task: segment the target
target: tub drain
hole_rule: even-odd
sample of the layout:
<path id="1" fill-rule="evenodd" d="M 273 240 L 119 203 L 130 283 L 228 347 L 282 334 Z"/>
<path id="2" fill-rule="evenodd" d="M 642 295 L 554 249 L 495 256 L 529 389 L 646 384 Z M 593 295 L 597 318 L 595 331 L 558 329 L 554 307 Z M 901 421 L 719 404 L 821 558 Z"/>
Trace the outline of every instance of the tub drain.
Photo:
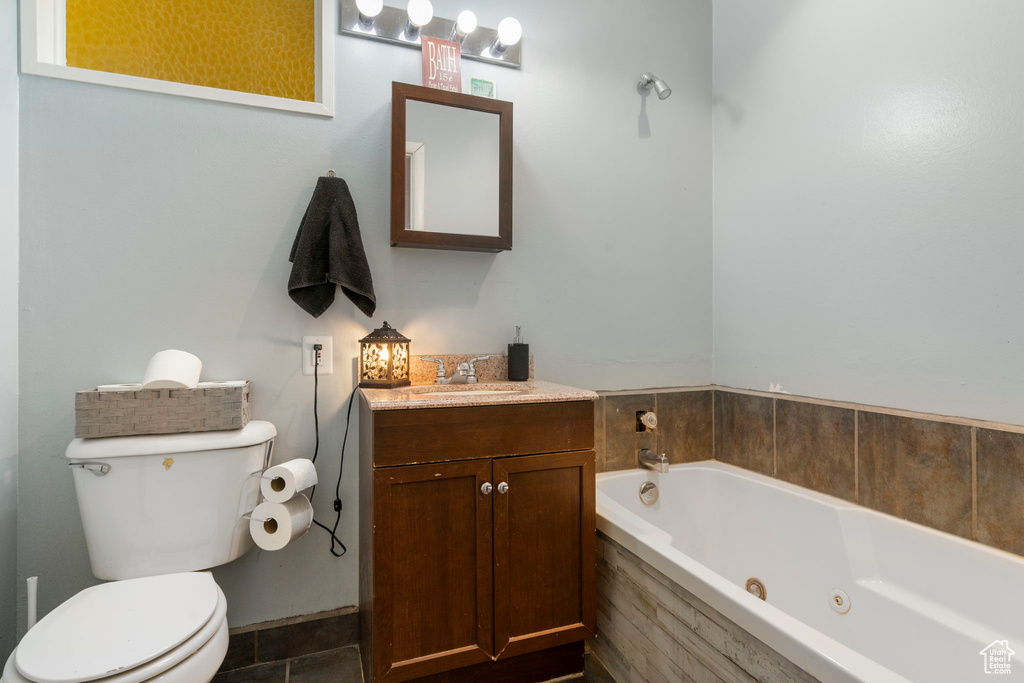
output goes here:
<path id="1" fill-rule="evenodd" d="M 648 481 L 642 484 L 639 491 L 639 496 L 643 504 L 649 506 L 654 504 L 659 499 L 659 492 L 657 486 L 653 483 Z"/>
<path id="2" fill-rule="evenodd" d="M 751 577 L 746 582 L 746 590 L 753 595 L 758 598 L 766 601 L 766 589 L 763 583 L 758 578 Z"/>

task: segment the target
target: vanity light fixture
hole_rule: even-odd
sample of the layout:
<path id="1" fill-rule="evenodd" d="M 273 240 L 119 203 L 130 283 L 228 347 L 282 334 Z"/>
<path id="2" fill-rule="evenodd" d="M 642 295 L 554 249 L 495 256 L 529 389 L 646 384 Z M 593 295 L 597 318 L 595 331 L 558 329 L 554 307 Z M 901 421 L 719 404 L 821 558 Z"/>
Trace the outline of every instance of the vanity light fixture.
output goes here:
<path id="1" fill-rule="evenodd" d="M 359 373 L 359 387 L 378 388 L 393 388 L 410 385 L 410 346 L 411 340 L 405 337 L 385 321 L 382 327 L 375 330 L 360 340 Z"/>
<path id="2" fill-rule="evenodd" d="M 515 19 L 510 17 L 501 21 L 497 29 L 479 25 L 475 13 L 467 9 L 459 13 L 457 18 L 451 19 L 435 16 L 430 0 L 403 0 L 403 6 L 390 6 L 383 0 L 339 0 L 341 8 L 340 27 L 342 35 L 379 41 L 420 50 L 424 36 L 461 43 L 461 58 L 519 69 L 521 61 L 523 26 Z"/>
<path id="3" fill-rule="evenodd" d="M 519 21 L 512 17 L 507 17 L 499 23 L 497 31 L 497 36 L 491 48 L 492 52 L 499 55 L 505 53 L 508 48 L 519 43 L 522 36 L 522 27 Z"/>
<path id="4" fill-rule="evenodd" d="M 653 87 L 660 100 L 666 100 L 672 93 L 671 89 L 666 82 L 649 72 L 645 72 L 640 78 L 638 85 L 639 90 L 649 90 Z"/>
<path id="5" fill-rule="evenodd" d="M 406 31 L 406 37 L 411 40 L 415 40 L 419 38 L 420 29 L 431 21 L 433 17 L 433 8 L 430 0 L 409 0 L 407 7 L 407 11 L 408 19 Z"/>
<path id="6" fill-rule="evenodd" d="M 462 43 L 469 34 L 476 30 L 477 26 L 477 17 L 471 10 L 464 10 L 457 16 L 450 39 Z"/>
<path id="7" fill-rule="evenodd" d="M 356 0 L 356 5 L 358 10 L 360 23 L 366 28 L 370 28 L 373 26 L 375 19 L 381 12 L 383 8 L 383 0 Z"/>

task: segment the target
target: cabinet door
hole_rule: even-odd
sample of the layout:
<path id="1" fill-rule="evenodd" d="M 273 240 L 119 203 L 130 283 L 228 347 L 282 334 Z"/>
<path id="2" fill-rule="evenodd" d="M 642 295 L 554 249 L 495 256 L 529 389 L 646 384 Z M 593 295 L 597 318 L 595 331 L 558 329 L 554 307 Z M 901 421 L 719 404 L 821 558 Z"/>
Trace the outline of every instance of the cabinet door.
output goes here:
<path id="1" fill-rule="evenodd" d="M 373 656 L 376 681 L 402 681 L 493 659 L 493 600 L 492 493 L 484 493 L 480 487 L 491 480 L 491 460 L 480 460 L 378 469 L 374 471 L 374 585 Z"/>
<path id="2" fill-rule="evenodd" d="M 596 616 L 595 576 L 595 484 L 594 451 L 494 459 L 495 649 L 501 659 L 581 640 L 594 635 Z"/>

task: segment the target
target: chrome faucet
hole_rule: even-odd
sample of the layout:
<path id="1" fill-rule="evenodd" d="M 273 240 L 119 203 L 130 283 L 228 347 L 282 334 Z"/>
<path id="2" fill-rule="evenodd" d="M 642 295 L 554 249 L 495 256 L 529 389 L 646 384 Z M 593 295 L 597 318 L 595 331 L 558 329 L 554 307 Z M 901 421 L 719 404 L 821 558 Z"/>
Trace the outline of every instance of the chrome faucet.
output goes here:
<path id="1" fill-rule="evenodd" d="M 475 384 L 479 382 L 476 373 L 475 363 L 479 361 L 488 360 L 490 355 L 471 359 L 466 362 L 460 363 L 457 370 L 453 373 L 451 377 L 447 377 L 443 360 L 430 357 L 421 357 L 422 361 L 434 362 L 438 364 L 437 373 L 435 377 L 435 383 L 440 385 L 451 384 Z"/>
<path id="2" fill-rule="evenodd" d="M 645 448 L 640 451 L 638 460 L 640 468 L 655 471 L 661 473 L 668 473 L 670 463 L 668 458 L 663 454 L 654 453 L 650 450 Z"/>

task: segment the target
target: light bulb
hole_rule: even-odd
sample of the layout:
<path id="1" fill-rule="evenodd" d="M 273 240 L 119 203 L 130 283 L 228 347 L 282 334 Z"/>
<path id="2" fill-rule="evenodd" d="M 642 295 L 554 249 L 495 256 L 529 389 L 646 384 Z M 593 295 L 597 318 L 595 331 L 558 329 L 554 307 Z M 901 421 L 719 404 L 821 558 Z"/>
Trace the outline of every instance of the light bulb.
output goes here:
<path id="1" fill-rule="evenodd" d="M 383 0 L 356 0 L 356 5 L 361 17 L 367 20 L 371 20 L 377 16 L 383 9 Z"/>
<path id="2" fill-rule="evenodd" d="M 419 28 L 430 22 L 433 17 L 433 8 L 430 0 L 409 0 L 407 11 L 409 19 L 409 23 L 415 28 Z"/>
<path id="3" fill-rule="evenodd" d="M 511 17 L 507 17 L 500 22 L 497 30 L 498 40 L 504 48 L 514 45 L 519 42 L 522 36 L 522 27 L 519 21 Z"/>
<path id="4" fill-rule="evenodd" d="M 475 14 L 469 10 L 460 11 L 456 21 L 456 25 L 458 33 L 463 36 L 473 32 L 477 27 L 477 19 Z"/>

